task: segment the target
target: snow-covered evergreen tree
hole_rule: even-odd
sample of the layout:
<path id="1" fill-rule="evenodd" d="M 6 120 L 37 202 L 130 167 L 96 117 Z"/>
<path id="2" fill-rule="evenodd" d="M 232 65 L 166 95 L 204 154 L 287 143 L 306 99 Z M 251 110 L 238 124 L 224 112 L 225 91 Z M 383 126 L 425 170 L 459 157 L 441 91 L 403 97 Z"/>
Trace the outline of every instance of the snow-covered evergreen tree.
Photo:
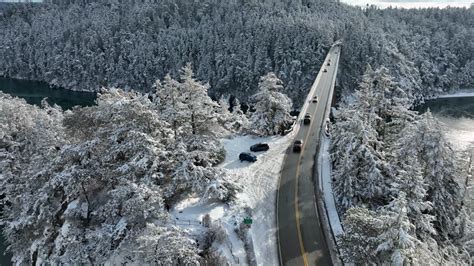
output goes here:
<path id="1" fill-rule="evenodd" d="M 171 126 L 173 130 L 175 138 L 179 137 L 183 134 L 183 130 L 186 130 L 182 126 L 188 115 L 188 109 L 183 96 L 183 89 L 180 83 L 175 80 L 168 74 L 164 78 L 163 82 L 159 81 L 160 80 L 156 81 L 154 86 L 155 92 L 153 95 L 153 99 L 161 115 Z"/>
<path id="2" fill-rule="evenodd" d="M 397 195 L 402 191 L 406 194 L 407 206 L 407 213 L 410 219 L 416 228 L 417 234 L 421 239 L 425 240 L 437 234 L 436 230 L 432 227 L 435 217 L 429 214 L 433 206 L 431 202 L 426 200 L 427 196 L 428 184 L 425 182 L 420 161 L 420 153 L 419 149 L 421 140 L 421 136 L 417 129 L 416 124 L 412 124 L 405 127 L 403 131 L 394 143 L 390 152 L 392 156 L 390 163 L 392 168 L 395 172 L 393 175 L 393 181 L 391 188 L 393 195 Z"/>
<path id="3" fill-rule="evenodd" d="M 382 217 L 377 213 L 362 207 L 354 207 L 347 210 L 345 214 L 343 223 L 344 227 L 344 234 L 337 239 L 343 261 L 348 262 L 352 262 L 358 264 L 363 264 L 368 262 L 377 263 L 381 263 L 381 261 L 376 253 L 376 250 L 380 242 L 378 238 L 382 231 Z"/>
<path id="4" fill-rule="evenodd" d="M 433 203 L 433 213 L 436 218 L 435 224 L 437 229 L 442 237 L 449 237 L 454 227 L 454 220 L 459 214 L 461 207 L 461 199 L 460 188 L 455 178 L 459 172 L 457 166 L 456 156 L 444 136 L 440 128 L 439 122 L 434 119 L 430 111 L 427 111 L 422 117 L 418 129 L 422 139 L 420 151 L 423 175 L 428 186 L 427 195 L 427 199 Z"/>
<path id="5" fill-rule="evenodd" d="M 376 211 L 372 211 L 362 207 L 355 207 L 348 210 L 344 218 L 344 233 L 338 240 L 341 250 L 341 255 L 345 261 L 357 263 L 365 263 L 369 262 L 379 264 L 402 265 L 413 263 L 416 264 L 420 263 L 419 258 L 423 256 L 422 252 L 428 252 L 424 248 L 421 241 L 418 240 L 415 233 L 415 227 L 411 222 L 407 214 L 407 202 L 403 191 L 391 203 Z M 431 259 L 423 262 L 434 262 Z"/>
<path id="6" fill-rule="evenodd" d="M 194 74 L 190 64 L 189 63 L 184 67 L 182 68 L 180 77 L 184 101 L 188 109 L 189 114 L 187 122 L 190 126 L 192 135 L 201 134 L 209 134 L 217 130 L 217 114 L 219 110 L 219 105 L 210 98 L 208 94 L 209 85 L 201 83 L 194 78 Z"/>
<path id="7" fill-rule="evenodd" d="M 200 257 L 199 257 L 195 242 L 188 238 L 183 236 L 183 232 L 176 228 L 167 228 L 150 223 L 138 238 L 139 250 L 135 255 L 137 259 L 134 261 L 139 261 L 143 263 L 154 265 L 200 265 Z"/>
<path id="8" fill-rule="evenodd" d="M 282 93 L 283 88 L 282 81 L 273 73 L 269 73 L 261 78 L 259 85 L 259 92 L 252 96 L 252 100 L 255 104 L 254 105 L 255 111 L 250 115 L 251 130 L 255 133 L 261 135 L 272 135 L 281 133 L 290 126 L 292 122 L 292 118 L 289 112 L 290 112 L 292 106 L 292 102 L 286 95 Z"/>
<path id="9" fill-rule="evenodd" d="M 102 264 L 107 262 L 122 263 L 136 263 L 141 260 L 133 253 L 138 250 L 140 240 L 145 234 L 154 244 L 174 240 L 163 248 L 182 246 L 173 250 L 164 249 L 154 254 L 150 245 L 145 243 L 142 251 L 146 253 L 146 262 L 153 262 L 153 256 L 169 256 L 169 261 L 177 263 L 195 262 L 198 258 L 197 249 L 190 244 L 185 246 L 190 240 L 188 236 L 166 225 L 168 221 L 167 205 L 172 205 L 175 200 L 191 193 L 204 199 L 228 201 L 236 193 L 233 183 L 228 180 L 226 171 L 212 166 L 222 159 L 222 148 L 218 141 L 204 135 L 196 135 L 191 138 L 177 141 L 172 126 L 162 118 L 161 110 L 145 95 L 135 92 L 126 92 L 116 89 L 110 89 L 99 94 L 96 106 L 78 108 L 65 112 L 58 108 L 45 105 L 41 108 L 33 106 L 4 94 L 0 94 L 1 150 L 3 216 L 1 220 L 15 263 L 26 264 Z M 153 232 L 162 231 L 164 235 L 147 235 L 150 224 Z"/>
<path id="10" fill-rule="evenodd" d="M 420 263 L 416 258 L 416 249 L 419 242 L 415 235 L 415 226 L 412 224 L 407 215 L 407 203 L 405 193 L 401 192 L 385 209 L 383 212 L 382 224 L 383 232 L 377 237 L 380 242 L 376 249 L 377 253 L 383 261 L 388 262 L 392 265 L 416 264 Z"/>
<path id="11" fill-rule="evenodd" d="M 340 108 L 335 114 L 336 122 L 334 126 L 333 142 L 331 144 L 331 149 L 334 167 L 334 183 L 337 200 L 342 211 L 356 204 L 367 204 L 375 206 L 383 204 L 387 195 L 387 168 L 385 160 L 384 144 L 381 140 L 381 133 L 385 126 L 385 115 L 380 106 L 385 104 L 383 100 L 376 101 L 375 87 L 376 81 L 373 77 L 376 73 L 368 66 L 367 72 L 356 94 L 356 101 Z M 378 87 L 379 91 L 386 88 Z"/>
<path id="12" fill-rule="evenodd" d="M 338 108 L 334 113 L 336 122 L 333 129 L 331 148 L 333 164 L 333 183 L 340 214 L 346 216 L 346 227 L 350 232 L 370 228 L 380 228 L 379 232 L 385 239 L 379 243 L 379 252 L 375 255 L 372 244 L 363 241 L 365 247 L 351 247 L 358 237 L 345 235 L 341 243 L 344 248 L 345 257 L 350 260 L 350 253 L 357 257 L 353 260 L 358 261 L 365 256 L 373 256 L 372 261 L 378 263 L 377 258 L 383 258 L 383 262 L 396 264 L 425 262 L 434 263 L 459 263 L 469 257 L 469 252 L 462 248 L 459 242 L 467 232 L 462 230 L 460 214 L 462 193 L 454 177 L 462 173 L 458 168 L 456 156 L 445 139 L 438 124 L 429 111 L 421 116 L 408 109 L 410 103 L 406 93 L 397 86 L 384 68 L 373 70 L 369 66 L 353 101 Z M 368 217 L 366 221 L 357 220 L 360 205 L 369 209 Z M 380 215 L 385 225 L 375 226 L 378 222 L 372 215 Z M 404 244 L 399 242 L 402 232 L 408 242 Z M 397 221 L 390 218 L 395 216 L 400 217 Z M 393 201 L 389 198 L 399 198 Z"/>
<path id="13" fill-rule="evenodd" d="M 335 124 L 334 139 L 332 143 L 334 170 L 334 183 L 336 196 L 340 207 L 344 210 L 358 203 L 368 203 L 372 200 L 383 195 L 384 188 L 383 184 L 384 180 L 381 170 L 382 166 L 381 156 L 374 148 L 378 143 L 375 130 L 371 130 L 369 125 L 365 124 L 358 112 L 351 112 L 351 116 L 345 117 Z"/>
<path id="14" fill-rule="evenodd" d="M 311 0 L 299 1 L 289 4 L 287 0 L 258 1 L 226 1 L 206 0 L 190 2 L 186 0 L 128 1 L 103 0 L 97 1 L 70 0 L 38 5 L 14 5 L 1 15 L 0 34 L 0 75 L 5 76 L 42 80 L 54 85 L 79 90 L 100 90 L 100 86 L 129 89 L 150 90 L 156 78 L 163 79 L 166 74 L 176 75 L 186 62 L 192 62 L 198 80 L 210 81 L 213 95 L 232 94 L 246 102 L 257 92 L 259 77 L 273 71 L 283 80 L 287 88 L 285 92 L 299 106 L 304 99 L 300 95 L 309 89 L 328 49 L 334 40 L 342 38 L 346 49 L 341 59 L 339 80 L 344 90 L 350 90 L 358 84 L 367 64 L 377 67 L 384 65 L 390 70 L 395 79 L 411 98 L 421 98 L 443 92 L 473 87 L 473 72 L 471 20 L 472 10 L 459 8 L 407 10 L 393 9 L 372 9 L 365 11 L 334 1 Z"/>

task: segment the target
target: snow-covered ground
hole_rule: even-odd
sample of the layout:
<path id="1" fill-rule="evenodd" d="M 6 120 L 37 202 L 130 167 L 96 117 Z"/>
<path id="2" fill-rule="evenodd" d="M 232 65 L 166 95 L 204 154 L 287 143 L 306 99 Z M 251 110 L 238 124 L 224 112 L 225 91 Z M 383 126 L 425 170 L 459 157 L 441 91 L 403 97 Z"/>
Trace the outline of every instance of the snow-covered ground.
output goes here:
<path id="1" fill-rule="evenodd" d="M 253 222 L 250 232 L 253 242 L 258 265 L 278 265 L 277 241 L 276 236 L 276 201 L 276 192 L 278 185 L 279 176 L 285 153 L 293 137 L 293 133 L 286 136 L 279 136 L 262 138 L 251 136 L 238 136 L 232 139 L 225 139 L 223 142 L 227 152 L 226 159 L 221 166 L 230 170 L 241 186 L 242 190 L 238 195 L 234 211 L 226 215 L 227 218 L 235 216 L 242 220 L 244 213 L 244 208 L 247 207 L 251 209 Z M 253 163 L 243 162 L 241 163 L 238 158 L 239 152 L 248 151 L 250 146 L 260 142 L 264 142 L 269 144 L 270 148 L 267 152 L 254 153 L 257 155 L 257 162 Z"/>
<path id="2" fill-rule="evenodd" d="M 451 98 L 468 97 L 474 97 L 474 90 L 463 90 L 465 91 L 461 91 L 451 94 L 441 95 L 436 98 Z"/>
<path id="3" fill-rule="evenodd" d="M 343 230 L 339 216 L 336 208 L 336 204 L 333 192 L 331 176 L 331 167 L 329 150 L 330 142 L 329 138 L 323 135 L 318 158 L 318 168 L 320 180 L 320 188 L 323 192 L 326 210 L 327 212 L 330 225 L 333 235 L 336 236 L 342 234 Z"/>
<path id="4" fill-rule="evenodd" d="M 435 113 L 434 116 L 440 121 L 444 131 L 447 138 L 454 146 L 455 150 L 465 150 L 470 147 L 474 147 L 474 119 L 466 117 L 455 118 L 447 116 L 439 115 Z"/>
<path id="5" fill-rule="evenodd" d="M 255 255 L 258 265 L 278 265 L 277 241 L 276 236 L 276 201 L 276 192 L 281 168 L 286 150 L 290 144 L 294 134 L 290 133 L 286 136 L 262 137 L 247 135 L 222 140 L 226 151 L 226 160 L 219 166 L 227 169 L 240 187 L 241 191 L 237 195 L 237 199 L 229 205 L 216 202 L 203 202 L 198 198 L 188 198 L 178 203 L 171 211 L 171 218 L 174 224 L 186 230 L 197 238 L 207 230 L 201 224 L 203 216 L 209 213 L 212 221 L 222 224 L 226 231 L 228 237 L 218 249 L 233 265 L 247 265 L 247 255 L 244 249 L 244 244 L 239 238 L 235 230 L 239 227 L 249 210 L 253 223 L 249 231 L 254 247 Z M 238 157 L 241 152 L 249 152 L 249 146 L 260 142 L 269 143 L 270 149 L 265 152 L 253 153 L 258 156 L 255 163 L 241 162 Z"/>
<path id="6" fill-rule="evenodd" d="M 234 217 L 228 215 L 232 212 L 232 208 L 225 204 L 218 202 L 203 202 L 198 198 L 187 198 L 176 205 L 170 213 L 175 226 L 178 226 L 184 229 L 192 236 L 198 239 L 208 230 L 202 224 L 203 217 L 208 213 L 212 222 L 221 224 L 227 233 L 227 237 L 222 244 L 216 248 L 234 265 L 245 265 L 246 259 L 246 253 L 242 244 L 234 230 L 239 225 L 235 223 L 238 220 Z"/>

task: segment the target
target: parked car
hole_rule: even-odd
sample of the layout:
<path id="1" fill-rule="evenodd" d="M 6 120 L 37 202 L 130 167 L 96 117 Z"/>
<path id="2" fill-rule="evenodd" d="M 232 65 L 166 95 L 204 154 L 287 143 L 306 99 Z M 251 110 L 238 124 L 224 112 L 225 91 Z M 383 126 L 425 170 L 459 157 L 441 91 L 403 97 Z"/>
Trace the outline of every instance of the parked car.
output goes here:
<path id="1" fill-rule="evenodd" d="M 314 96 L 312 100 L 313 103 L 317 103 L 318 101 L 318 96 Z"/>
<path id="2" fill-rule="evenodd" d="M 296 140 L 294 142 L 293 148 L 293 152 L 300 152 L 302 149 L 303 145 L 303 141 L 300 139 Z"/>
<path id="3" fill-rule="evenodd" d="M 323 72 L 327 72 L 327 69 L 324 69 Z"/>
<path id="4" fill-rule="evenodd" d="M 258 143 L 256 144 L 255 144 L 250 147 L 250 151 L 255 152 L 265 151 L 269 150 L 269 145 L 265 143 Z"/>
<path id="5" fill-rule="evenodd" d="M 329 63 L 328 61 L 327 66 L 330 66 L 330 62 Z"/>
<path id="6" fill-rule="evenodd" d="M 308 113 L 306 113 L 303 120 L 303 124 L 306 125 L 310 124 L 311 120 L 311 115 Z"/>
<path id="7" fill-rule="evenodd" d="M 242 163 L 244 161 L 253 162 L 257 161 L 257 157 L 254 155 L 248 152 L 243 152 L 239 154 L 239 159 Z"/>

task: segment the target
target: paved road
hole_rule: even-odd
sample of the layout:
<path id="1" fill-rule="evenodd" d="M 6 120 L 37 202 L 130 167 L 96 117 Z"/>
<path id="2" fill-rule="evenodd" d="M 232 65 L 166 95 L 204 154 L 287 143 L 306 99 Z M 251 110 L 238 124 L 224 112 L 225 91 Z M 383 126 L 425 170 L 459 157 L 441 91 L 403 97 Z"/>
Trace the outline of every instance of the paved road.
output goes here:
<path id="1" fill-rule="evenodd" d="M 287 152 L 281 174 L 277 202 L 278 244 L 279 248 L 280 262 L 283 265 L 332 265 L 331 259 L 324 235 L 322 231 L 315 199 L 315 185 L 312 176 L 316 161 L 315 156 L 318 149 L 320 132 L 324 123 L 324 115 L 334 84 L 340 52 L 340 46 L 334 46 L 330 50 L 319 73 L 308 95 L 298 120 L 299 126 L 295 139 L 302 139 L 304 144 L 303 149 L 300 153 L 294 153 L 291 145 Z M 301 119 L 307 111 L 312 117 L 310 125 L 303 125 Z M 316 103 L 309 102 L 316 94 L 320 100 Z M 330 66 L 326 66 L 330 59 Z M 328 72 L 322 72 L 325 68 Z"/>

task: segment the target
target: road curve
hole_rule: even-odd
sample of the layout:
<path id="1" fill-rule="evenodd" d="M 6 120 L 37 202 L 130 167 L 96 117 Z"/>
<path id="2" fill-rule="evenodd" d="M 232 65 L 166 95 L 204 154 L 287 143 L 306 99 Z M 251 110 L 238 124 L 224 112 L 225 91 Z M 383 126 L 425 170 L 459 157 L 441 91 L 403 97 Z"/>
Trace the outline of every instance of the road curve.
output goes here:
<path id="1" fill-rule="evenodd" d="M 335 45 L 330 49 L 311 89 L 307 96 L 305 104 L 302 109 L 297 122 L 295 139 L 302 139 L 304 144 L 302 151 L 298 153 L 294 153 L 291 145 L 288 149 L 282 168 L 277 196 L 277 216 L 279 257 L 281 265 L 332 265 L 331 258 L 321 226 L 316 202 L 315 187 L 313 180 L 319 180 L 312 177 L 315 160 L 315 156 L 319 146 L 319 137 L 324 125 L 325 111 L 333 89 L 340 53 L 340 45 Z M 303 125 L 302 118 L 306 112 L 311 114 L 312 119 L 310 125 Z M 317 103 L 311 101 L 316 94 L 319 99 Z M 324 68 L 328 72 L 323 72 Z M 330 60 L 330 66 L 327 65 Z"/>

